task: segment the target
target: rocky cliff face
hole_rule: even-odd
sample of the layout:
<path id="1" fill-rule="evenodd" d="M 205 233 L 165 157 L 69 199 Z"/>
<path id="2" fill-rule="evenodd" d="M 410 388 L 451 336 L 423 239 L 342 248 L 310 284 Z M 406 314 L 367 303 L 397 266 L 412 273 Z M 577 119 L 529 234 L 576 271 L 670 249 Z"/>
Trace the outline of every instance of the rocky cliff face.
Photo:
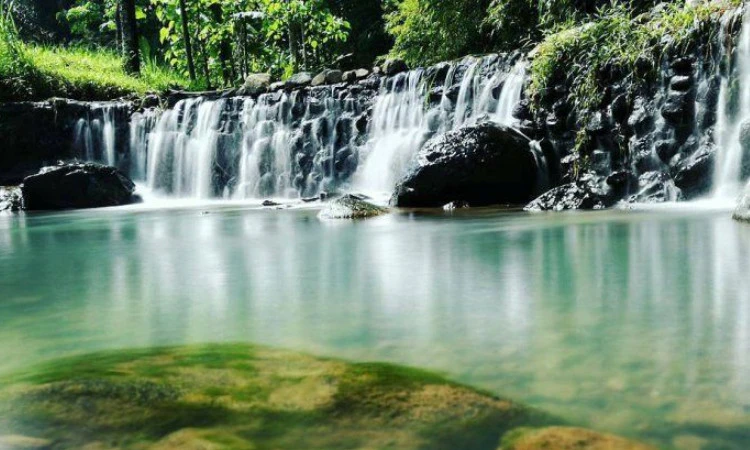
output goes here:
<path id="1" fill-rule="evenodd" d="M 108 103 L 93 103 L 59 99 L 53 99 L 45 102 L 0 103 L 0 136 L 2 140 L 0 144 L 0 185 L 14 185 L 20 183 L 24 178 L 37 172 L 42 167 L 53 164 L 59 160 L 69 160 L 75 158 L 94 160 L 105 160 L 106 156 L 102 154 L 110 143 L 113 151 L 123 154 L 127 153 L 128 135 L 128 120 L 132 106 L 126 102 Z M 107 131 L 111 138 L 109 144 L 102 141 L 105 123 L 104 109 L 110 109 L 112 113 L 111 123 L 113 128 Z"/>
<path id="2" fill-rule="evenodd" d="M 520 104 L 515 114 L 523 120 L 525 131 L 538 139 L 546 141 L 556 156 L 552 162 L 561 187 L 528 209 L 556 209 L 602 207 L 619 202 L 656 202 L 688 200 L 707 195 L 711 189 L 717 152 L 717 117 L 720 113 L 722 80 L 731 79 L 735 43 L 740 31 L 742 10 L 736 10 L 717 17 L 711 28 L 698 32 L 688 47 L 674 46 L 665 41 L 661 64 L 653 81 L 635 90 L 631 88 L 631 74 L 608 66 L 603 77 L 606 81 L 602 101 L 594 110 L 576 111 L 571 95 L 570 81 L 562 70 L 556 84 L 540 96 L 538 110 L 532 111 L 528 98 Z M 550 199 L 566 197 L 570 200 L 596 197 L 598 201 L 568 202 L 564 205 Z"/>

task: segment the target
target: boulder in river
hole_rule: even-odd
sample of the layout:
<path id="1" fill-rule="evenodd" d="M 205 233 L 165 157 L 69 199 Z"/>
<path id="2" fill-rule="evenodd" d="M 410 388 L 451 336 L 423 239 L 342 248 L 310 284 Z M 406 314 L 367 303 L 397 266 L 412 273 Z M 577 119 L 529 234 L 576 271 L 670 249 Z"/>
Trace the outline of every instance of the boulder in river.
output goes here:
<path id="1" fill-rule="evenodd" d="M 24 208 L 28 210 L 52 210 L 114 206 L 132 203 L 135 199 L 134 195 L 135 185 L 131 180 L 116 168 L 93 163 L 67 163 L 54 166 L 45 167 L 37 174 L 25 178 L 21 190 Z"/>
<path id="2" fill-rule="evenodd" d="M 527 137 L 512 128 L 488 122 L 449 132 L 427 142 L 418 154 L 416 164 L 397 185 L 391 201 L 394 206 L 405 207 L 439 207 L 454 201 L 466 202 L 473 206 L 481 206 L 501 204 L 524 204 L 533 198 L 536 189 L 538 168 Z"/>

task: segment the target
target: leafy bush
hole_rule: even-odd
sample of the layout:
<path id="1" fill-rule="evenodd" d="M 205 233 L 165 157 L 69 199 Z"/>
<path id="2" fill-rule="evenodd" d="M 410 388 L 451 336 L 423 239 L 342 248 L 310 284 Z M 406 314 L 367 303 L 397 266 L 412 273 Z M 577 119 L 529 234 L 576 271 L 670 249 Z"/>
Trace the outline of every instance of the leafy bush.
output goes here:
<path id="1" fill-rule="evenodd" d="M 612 81 L 613 75 L 618 74 L 621 81 L 631 92 L 656 78 L 665 50 L 670 49 L 684 52 L 688 46 L 695 43 L 699 33 L 715 32 L 716 27 L 708 26 L 713 15 L 738 4 L 740 0 L 727 0 L 723 3 L 703 3 L 698 5 L 675 3 L 661 5 L 650 12 L 636 15 L 632 10 L 623 4 L 615 3 L 598 11 L 592 21 L 558 31 L 547 36 L 539 46 L 531 65 L 530 93 L 535 106 L 556 83 L 563 82 L 569 87 L 569 102 L 576 111 L 583 112 L 599 108 L 605 89 Z"/>
<path id="2" fill-rule="evenodd" d="M 453 1 L 437 0 L 401 0 L 386 16 L 386 29 L 394 37 L 394 45 L 391 51 L 391 55 L 403 58 L 411 65 L 419 65 L 457 58 L 466 54 L 490 51 L 494 46 L 488 31 L 482 25 L 491 0 L 457 0 Z"/>

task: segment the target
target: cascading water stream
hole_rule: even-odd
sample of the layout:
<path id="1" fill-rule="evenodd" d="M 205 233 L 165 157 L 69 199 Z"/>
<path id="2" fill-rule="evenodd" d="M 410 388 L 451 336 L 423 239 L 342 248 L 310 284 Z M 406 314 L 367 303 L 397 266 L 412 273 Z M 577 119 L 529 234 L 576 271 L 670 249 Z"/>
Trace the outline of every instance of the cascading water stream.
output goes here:
<path id="1" fill-rule="evenodd" d="M 241 97 L 210 99 L 200 97 L 184 99 L 168 110 L 147 109 L 132 115 L 126 131 L 129 135 L 126 155 L 118 156 L 116 143 L 117 116 L 105 106 L 94 108 L 89 116 L 77 124 L 76 139 L 81 157 L 119 166 L 137 181 L 142 181 L 153 191 L 176 197 L 249 199 L 254 198 L 315 196 L 322 192 L 344 188 L 374 193 L 390 192 L 399 178 L 405 173 L 415 154 L 429 138 L 485 119 L 509 125 L 514 124 L 513 109 L 520 100 L 525 77 L 525 62 L 496 55 L 480 58 L 468 57 L 463 60 L 426 69 L 418 69 L 388 78 L 375 79 L 376 87 L 366 83 L 318 87 L 288 92 L 282 91 L 262 95 L 257 98 Z"/>
<path id="2" fill-rule="evenodd" d="M 714 168 L 712 197 L 717 198 L 734 198 L 739 194 L 744 181 L 742 168 L 743 164 L 747 164 L 745 150 L 750 144 L 750 8 L 746 8 L 744 13 L 742 27 L 735 55 L 735 60 L 730 63 L 731 68 L 721 81 L 718 116 L 715 131 L 715 138 L 717 146 L 717 156 Z"/>
<path id="3" fill-rule="evenodd" d="M 74 130 L 74 146 L 84 159 L 92 161 L 100 161 L 109 165 L 117 165 L 116 144 L 116 110 L 124 106 L 117 103 L 94 103 L 90 108 L 88 115 L 78 120 Z"/>

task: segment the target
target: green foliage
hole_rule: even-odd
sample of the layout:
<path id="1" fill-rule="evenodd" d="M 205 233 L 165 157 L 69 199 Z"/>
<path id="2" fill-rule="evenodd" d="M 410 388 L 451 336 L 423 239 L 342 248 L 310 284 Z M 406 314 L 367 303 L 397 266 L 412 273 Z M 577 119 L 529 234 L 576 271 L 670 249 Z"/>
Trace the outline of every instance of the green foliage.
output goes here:
<path id="1" fill-rule="evenodd" d="M 394 45 L 390 55 L 404 58 L 410 65 L 428 64 L 444 60 L 453 59 L 471 53 L 489 51 L 492 47 L 492 41 L 481 25 L 490 2 L 489 0 L 458 0 L 449 2 L 444 0 L 402 0 L 395 5 L 395 9 L 386 15 L 386 29 L 394 37 Z"/>
<path id="2" fill-rule="evenodd" d="M 606 88 L 616 77 L 632 92 L 654 79 L 666 50 L 685 51 L 689 45 L 694 44 L 698 33 L 705 33 L 712 15 L 737 4 L 737 0 L 729 0 L 724 3 L 706 3 L 691 5 L 674 3 L 662 5 L 652 12 L 637 15 L 624 3 L 615 3 L 598 11 L 592 21 L 558 31 L 547 36 L 538 47 L 531 65 L 530 93 L 534 101 L 531 107 L 536 107 L 554 85 L 562 81 L 570 88 L 568 100 L 575 111 L 583 114 L 597 108 L 601 102 Z"/>
<path id="3" fill-rule="evenodd" d="M 330 50 L 330 44 L 345 41 L 350 27 L 348 23 L 332 14 L 322 0 L 200 0 L 189 3 L 189 17 L 197 68 L 211 84 L 228 84 L 251 72 L 271 72 L 277 75 L 289 75 L 298 68 L 317 69 L 331 62 L 335 56 Z M 156 6 L 156 14 L 162 24 L 160 38 L 165 47 L 165 56 L 170 65 L 182 73 L 187 73 L 186 53 L 180 24 L 181 14 L 178 0 L 152 0 Z M 294 54 L 292 44 L 292 27 L 298 31 L 299 50 Z M 247 12 L 258 11 L 264 15 L 258 19 L 248 19 Z"/>
<path id="4" fill-rule="evenodd" d="M 83 48 L 67 48 L 22 44 L 20 51 L 21 57 L 14 64 L 3 57 L 3 50 L 0 46 L 0 101 L 27 100 L 39 100 L 51 97 L 65 97 L 86 100 L 105 100 L 133 94 L 141 95 L 150 91 L 163 91 L 169 88 L 187 87 L 189 82 L 152 61 L 145 64 L 140 77 L 133 77 L 123 71 L 121 57 L 111 51 Z"/>

